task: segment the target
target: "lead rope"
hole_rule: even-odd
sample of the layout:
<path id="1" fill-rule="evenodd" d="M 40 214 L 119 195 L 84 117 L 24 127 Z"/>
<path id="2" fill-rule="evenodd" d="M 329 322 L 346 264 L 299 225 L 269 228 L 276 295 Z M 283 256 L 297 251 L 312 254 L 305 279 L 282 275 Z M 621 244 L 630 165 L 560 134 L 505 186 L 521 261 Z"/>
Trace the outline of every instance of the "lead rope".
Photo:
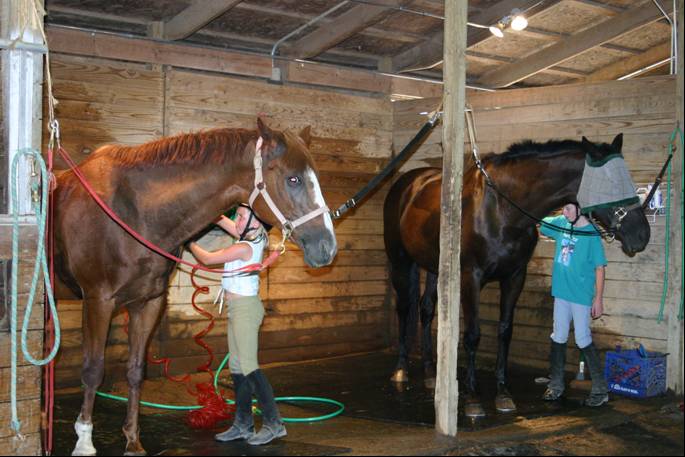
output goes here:
<path id="1" fill-rule="evenodd" d="M 21 423 L 18 418 L 17 405 L 17 343 L 18 284 L 19 238 L 19 200 L 17 188 L 19 158 L 28 155 L 32 157 L 34 162 L 40 164 L 42 197 L 35 208 L 38 225 L 38 233 L 36 257 L 31 284 L 25 310 L 21 336 L 21 345 L 24 358 L 33 365 L 42 366 L 49 364 L 56 357 L 61 341 L 61 334 L 59 321 L 52 291 L 52 285 L 46 258 L 45 245 L 46 236 L 45 229 L 47 224 L 49 179 L 46 167 L 41 155 L 38 151 L 26 149 L 18 152 L 12 161 L 10 185 L 11 189 L 13 224 L 12 257 L 11 291 L 11 426 L 17 437 L 23 441 L 24 437 L 21 433 Z M 43 270 L 43 279 L 55 330 L 55 340 L 52 348 L 47 357 L 39 360 L 31 355 L 28 348 L 28 328 L 33 308 L 38 279 L 41 269 Z"/>

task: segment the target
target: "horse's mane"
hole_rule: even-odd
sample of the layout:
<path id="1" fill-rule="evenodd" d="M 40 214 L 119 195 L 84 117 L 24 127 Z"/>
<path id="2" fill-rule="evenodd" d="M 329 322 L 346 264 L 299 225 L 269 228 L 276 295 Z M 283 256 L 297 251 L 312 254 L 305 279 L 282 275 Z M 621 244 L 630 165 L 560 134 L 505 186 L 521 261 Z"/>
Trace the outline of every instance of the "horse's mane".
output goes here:
<path id="1" fill-rule="evenodd" d="M 512 144 L 503 154 L 488 154 L 482 159 L 498 163 L 515 159 L 535 157 L 553 157 L 580 149 L 581 143 L 573 140 L 551 140 L 544 143 L 536 142 L 529 140 L 525 140 L 520 142 Z"/>
<path id="2" fill-rule="evenodd" d="M 103 146 L 100 150 L 119 165 L 126 168 L 141 167 L 152 167 L 170 164 L 206 164 L 211 163 L 222 164 L 230 157 L 236 158 L 240 157 L 249 141 L 257 139 L 257 132 L 253 130 L 224 128 L 177 135 L 156 140 L 137 146 L 111 145 Z"/>

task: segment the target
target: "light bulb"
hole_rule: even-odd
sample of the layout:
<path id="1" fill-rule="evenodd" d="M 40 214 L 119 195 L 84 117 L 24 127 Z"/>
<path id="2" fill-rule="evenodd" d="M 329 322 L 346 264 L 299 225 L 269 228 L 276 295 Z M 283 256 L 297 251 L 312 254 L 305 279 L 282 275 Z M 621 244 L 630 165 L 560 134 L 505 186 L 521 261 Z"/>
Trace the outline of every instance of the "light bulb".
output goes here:
<path id="1" fill-rule="evenodd" d="M 511 27 L 513 30 L 520 31 L 524 29 L 528 26 L 528 22 L 526 18 L 522 15 L 521 16 L 520 14 L 515 16 L 511 23 Z"/>
<path id="2" fill-rule="evenodd" d="M 498 24 L 489 27 L 489 31 L 494 35 L 499 38 L 501 38 L 504 36 L 503 31 L 504 27 L 502 23 L 496 23 Z"/>

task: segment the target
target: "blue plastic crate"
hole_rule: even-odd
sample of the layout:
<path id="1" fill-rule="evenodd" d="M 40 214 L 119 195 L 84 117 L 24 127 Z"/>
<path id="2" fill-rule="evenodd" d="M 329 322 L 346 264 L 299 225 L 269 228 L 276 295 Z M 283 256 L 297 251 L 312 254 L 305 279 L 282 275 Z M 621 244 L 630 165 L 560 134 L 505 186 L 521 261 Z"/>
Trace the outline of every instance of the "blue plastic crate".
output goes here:
<path id="1" fill-rule="evenodd" d="M 624 351 L 619 348 L 614 352 L 606 352 L 605 375 L 610 391 L 630 397 L 643 398 L 659 395 L 666 392 L 666 355 L 661 353 L 646 351 L 642 348 Z"/>

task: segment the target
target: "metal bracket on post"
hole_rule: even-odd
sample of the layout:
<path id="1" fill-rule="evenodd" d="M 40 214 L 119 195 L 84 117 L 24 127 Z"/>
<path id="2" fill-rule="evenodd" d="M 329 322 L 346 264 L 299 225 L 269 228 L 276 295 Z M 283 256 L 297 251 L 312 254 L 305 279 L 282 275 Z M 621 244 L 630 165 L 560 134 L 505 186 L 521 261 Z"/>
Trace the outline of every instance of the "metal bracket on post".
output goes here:
<path id="1" fill-rule="evenodd" d="M 9 322 L 11 295 L 11 284 L 10 280 L 12 259 L 0 259 L 0 332 L 9 332 Z"/>

